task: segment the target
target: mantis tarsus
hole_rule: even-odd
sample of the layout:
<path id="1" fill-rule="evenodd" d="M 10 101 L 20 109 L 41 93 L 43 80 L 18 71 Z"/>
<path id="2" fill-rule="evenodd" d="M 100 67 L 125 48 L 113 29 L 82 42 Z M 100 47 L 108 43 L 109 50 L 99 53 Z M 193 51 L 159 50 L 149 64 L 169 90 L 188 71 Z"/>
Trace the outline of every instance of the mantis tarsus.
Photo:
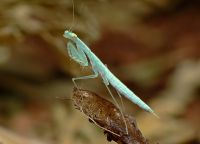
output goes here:
<path id="1" fill-rule="evenodd" d="M 96 78 L 99 74 L 102 77 L 103 81 L 112 97 L 114 96 L 112 94 L 108 87 L 109 84 L 113 86 L 116 90 L 117 92 L 121 94 L 140 107 L 146 111 L 149 112 L 158 117 L 150 107 L 145 103 L 137 96 L 127 87 L 112 73 L 90 49 L 82 40 L 80 40 L 76 34 L 70 31 L 66 30 L 63 36 L 68 39 L 69 39 L 69 41 L 67 45 L 67 48 L 69 55 L 71 58 L 82 66 L 89 66 L 89 62 L 91 64 L 94 74 L 92 75 L 74 78 L 72 79 L 75 84 L 76 79 L 77 80 L 82 79 Z"/>

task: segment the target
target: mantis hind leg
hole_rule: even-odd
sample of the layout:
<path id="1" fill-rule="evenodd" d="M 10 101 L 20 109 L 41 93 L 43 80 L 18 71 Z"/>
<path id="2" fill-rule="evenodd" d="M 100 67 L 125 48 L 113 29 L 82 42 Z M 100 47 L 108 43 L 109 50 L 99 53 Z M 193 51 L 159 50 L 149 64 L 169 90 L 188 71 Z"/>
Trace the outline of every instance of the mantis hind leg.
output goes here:
<path id="1" fill-rule="evenodd" d="M 125 111 L 125 107 L 123 101 L 121 94 L 120 95 L 119 91 L 116 90 L 118 95 L 120 98 L 121 103 L 122 107 L 122 111 Z"/>
<path id="2" fill-rule="evenodd" d="M 125 125 L 126 132 L 128 134 L 128 127 L 127 127 L 127 124 L 122 109 L 120 108 L 120 106 L 115 98 L 113 95 L 110 89 L 108 86 L 109 85 L 109 82 L 107 80 L 103 78 L 104 83 L 110 95 L 110 94 L 115 103 L 119 110 L 122 116 Z M 120 97 L 122 102 L 122 98 Z M 121 95 L 120 95 L 121 96 Z"/>

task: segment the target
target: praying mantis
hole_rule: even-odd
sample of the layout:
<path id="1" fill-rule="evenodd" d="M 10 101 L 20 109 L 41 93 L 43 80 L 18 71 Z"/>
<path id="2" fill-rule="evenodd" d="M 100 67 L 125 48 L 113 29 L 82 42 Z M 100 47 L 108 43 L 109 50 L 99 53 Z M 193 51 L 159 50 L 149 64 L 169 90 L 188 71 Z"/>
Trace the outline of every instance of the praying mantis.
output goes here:
<path id="1" fill-rule="evenodd" d="M 137 105 L 141 108 L 150 113 L 151 113 L 157 117 L 158 117 L 154 111 L 144 102 L 137 96 L 126 86 L 107 68 L 107 66 L 102 63 L 102 62 L 90 49 L 82 40 L 78 38 L 78 36 L 74 33 L 70 31 L 66 30 L 63 36 L 69 40 L 68 45 L 67 43 L 67 48 L 69 56 L 76 62 L 80 64 L 81 66 L 85 67 L 91 65 L 94 74 L 91 75 L 74 78 L 72 78 L 74 85 L 76 80 L 86 79 L 97 78 L 99 75 L 102 78 L 104 83 L 113 99 L 114 99 L 115 103 L 117 103 L 110 90 L 108 86 L 111 85 L 113 86 L 120 96 L 120 94 L 122 95 Z"/>

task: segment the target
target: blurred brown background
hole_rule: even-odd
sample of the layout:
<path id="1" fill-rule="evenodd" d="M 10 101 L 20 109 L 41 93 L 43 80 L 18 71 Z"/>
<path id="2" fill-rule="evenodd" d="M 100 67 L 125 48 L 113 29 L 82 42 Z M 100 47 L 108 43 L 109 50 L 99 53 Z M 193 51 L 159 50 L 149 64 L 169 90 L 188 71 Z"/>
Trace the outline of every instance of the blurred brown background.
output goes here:
<path id="1" fill-rule="evenodd" d="M 0 144 L 7 144 L 100 144 L 107 143 L 106 138 L 101 130 L 88 122 L 87 118 L 80 112 L 74 109 L 72 101 L 68 100 L 72 94 L 73 84 L 70 78 L 85 75 L 91 72 L 91 68 L 82 68 L 68 57 L 66 46 L 67 40 L 63 38 L 63 32 L 72 26 L 72 30 L 76 33 L 109 68 L 113 73 L 158 113 L 161 119 L 157 119 L 139 108 L 125 99 L 123 100 L 126 105 L 126 112 L 135 116 L 141 131 L 145 137 L 153 143 L 159 142 L 161 144 L 195 144 L 200 143 L 200 47 L 200 0 L 194 0 L 84 0 L 74 0 L 74 11 L 75 19 L 73 22 L 73 6 L 71 0 L 1 0 L 0 9 Z M 101 79 L 79 81 L 78 85 L 83 88 L 92 90 L 110 100 L 110 98 Z"/>

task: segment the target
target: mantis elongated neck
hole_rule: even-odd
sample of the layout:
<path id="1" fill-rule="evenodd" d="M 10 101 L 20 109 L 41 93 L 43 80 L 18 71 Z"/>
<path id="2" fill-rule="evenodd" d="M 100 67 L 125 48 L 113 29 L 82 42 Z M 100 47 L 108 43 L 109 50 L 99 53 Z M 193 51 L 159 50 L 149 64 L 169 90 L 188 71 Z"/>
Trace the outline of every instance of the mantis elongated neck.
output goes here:
<path id="1" fill-rule="evenodd" d="M 93 53 L 92 52 L 88 46 L 82 41 L 77 37 L 76 41 L 74 42 L 78 45 L 76 46 L 79 46 L 80 49 L 84 51 L 85 54 L 86 52 L 86 56 L 87 55 L 89 59 L 95 54 Z"/>

